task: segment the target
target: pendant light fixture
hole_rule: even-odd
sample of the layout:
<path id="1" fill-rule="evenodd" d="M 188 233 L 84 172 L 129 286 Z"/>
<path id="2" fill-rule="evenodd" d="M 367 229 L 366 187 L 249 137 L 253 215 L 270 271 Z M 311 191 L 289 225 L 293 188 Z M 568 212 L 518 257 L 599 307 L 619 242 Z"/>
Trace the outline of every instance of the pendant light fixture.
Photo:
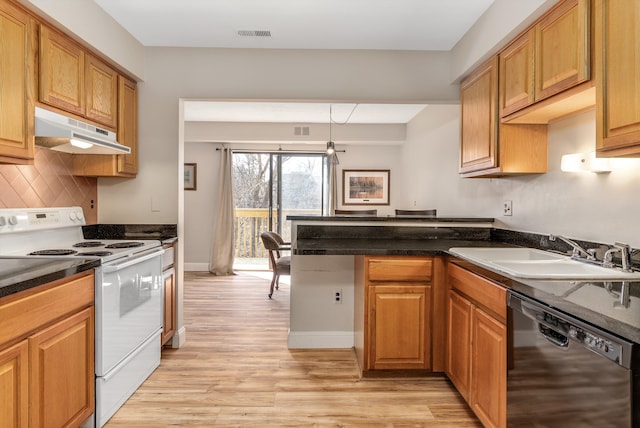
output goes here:
<path id="1" fill-rule="evenodd" d="M 326 152 L 329 156 L 335 153 L 335 145 L 333 141 L 332 140 L 332 105 L 330 104 L 329 108 L 330 112 L 329 123 L 329 140 L 327 143 L 326 148 Z"/>

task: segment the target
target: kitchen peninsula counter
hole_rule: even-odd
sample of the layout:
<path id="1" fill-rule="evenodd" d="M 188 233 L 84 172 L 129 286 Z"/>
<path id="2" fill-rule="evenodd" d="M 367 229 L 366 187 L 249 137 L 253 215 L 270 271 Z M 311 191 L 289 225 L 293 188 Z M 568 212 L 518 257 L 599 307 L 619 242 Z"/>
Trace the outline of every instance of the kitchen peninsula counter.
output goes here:
<path id="1" fill-rule="evenodd" d="M 548 240 L 548 235 L 544 235 L 493 228 L 493 219 L 463 218 L 441 218 L 405 219 L 390 217 L 329 217 L 289 216 L 292 226 L 291 327 L 289 347 L 350 347 L 348 338 L 354 315 L 348 304 L 353 297 L 354 256 L 368 255 L 379 256 L 450 256 L 449 249 L 453 247 L 502 247 L 517 246 L 567 252 L 562 243 Z M 507 288 L 540 301 L 635 342 L 640 344 L 640 316 L 634 309 L 640 296 L 640 283 L 591 281 L 533 280 L 511 277 L 456 258 L 456 263 L 473 272 L 497 282 Z M 330 297 L 337 288 L 343 291 L 343 305 L 335 305 Z M 578 242 L 588 248 L 594 243 Z"/>
<path id="2" fill-rule="evenodd" d="M 287 216 L 292 223 L 292 237 L 293 255 L 446 255 L 449 248 L 455 246 L 475 246 L 504 245 L 500 243 L 491 242 L 491 234 L 494 218 L 431 217 L 376 217 L 334 216 L 317 217 L 309 216 Z"/>

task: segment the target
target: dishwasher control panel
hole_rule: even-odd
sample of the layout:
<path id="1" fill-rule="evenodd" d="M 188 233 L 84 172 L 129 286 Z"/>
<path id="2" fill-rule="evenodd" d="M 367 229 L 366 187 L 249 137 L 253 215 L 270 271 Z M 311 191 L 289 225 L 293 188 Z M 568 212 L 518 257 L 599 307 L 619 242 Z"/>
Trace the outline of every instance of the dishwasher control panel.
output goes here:
<path id="1" fill-rule="evenodd" d="M 578 320 L 567 314 L 563 314 L 551 308 L 545 307 L 534 302 L 510 295 L 509 302 L 510 307 L 538 323 L 538 330 L 543 337 L 557 346 L 566 348 L 570 346 L 570 342 L 574 342 L 622 366 L 627 366 L 630 355 L 625 355 L 625 345 L 609 333 L 592 327 L 585 323 Z"/>

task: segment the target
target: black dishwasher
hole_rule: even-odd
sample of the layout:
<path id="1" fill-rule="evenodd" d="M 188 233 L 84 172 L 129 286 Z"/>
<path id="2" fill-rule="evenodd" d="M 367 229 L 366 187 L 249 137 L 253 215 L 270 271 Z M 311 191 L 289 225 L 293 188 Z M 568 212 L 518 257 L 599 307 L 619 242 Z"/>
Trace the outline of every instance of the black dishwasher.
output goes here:
<path id="1" fill-rule="evenodd" d="M 633 405 L 634 391 L 638 391 L 638 373 L 632 362 L 635 344 L 518 293 L 510 290 L 508 300 L 514 323 L 522 325 L 529 322 L 531 329 L 514 329 L 507 381 L 507 427 L 566 428 L 586 427 L 611 428 L 638 427 L 640 423 Z"/>

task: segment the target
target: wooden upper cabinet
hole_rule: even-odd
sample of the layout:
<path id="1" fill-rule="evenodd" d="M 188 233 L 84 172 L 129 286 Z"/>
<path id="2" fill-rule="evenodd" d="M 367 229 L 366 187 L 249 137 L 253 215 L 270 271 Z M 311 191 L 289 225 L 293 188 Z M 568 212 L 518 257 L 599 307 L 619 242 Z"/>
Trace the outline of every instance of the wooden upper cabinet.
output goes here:
<path id="1" fill-rule="evenodd" d="M 4 1 L 0 5 L 0 147 L 0 163 L 28 163 L 34 158 L 33 119 L 34 103 L 34 72 L 36 36 L 35 24 L 31 17 L 24 11 Z"/>
<path id="2" fill-rule="evenodd" d="M 76 44 L 68 38 L 41 24 L 40 29 L 40 61 L 39 84 L 39 98 L 42 102 L 75 114 L 83 116 L 85 112 L 85 55 L 83 50 Z"/>
<path id="3" fill-rule="evenodd" d="M 126 155 L 117 155 L 117 174 L 130 175 L 134 176 L 137 172 L 138 156 L 137 151 L 138 129 L 137 125 L 138 123 L 137 112 L 138 108 L 137 97 L 137 84 L 119 75 L 118 82 L 118 119 L 117 134 L 120 143 L 131 148 L 131 153 Z"/>
<path id="4" fill-rule="evenodd" d="M 547 171 L 547 129 L 545 125 L 524 125 L 499 123 L 497 106 L 498 92 L 498 58 L 494 57 L 479 67 L 461 83 L 461 117 L 460 172 L 463 177 L 494 177 L 535 173 L 543 173 Z"/>
<path id="5" fill-rule="evenodd" d="M 511 43 L 499 56 L 500 66 L 500 112 L 502 117 L 529 105 L 534 102 L 534 51 L 535 35 L 532 29 Z"/>
<path id="6" fill-rule="evenodd" d="M 79 176 L 106 177 L 135 177 L 137 173 L 138 156 L 137 151 L 137 83 L 118 75 L 117 132 L 118 143 L 131 148 L 131 154 L 107 155 L 93 155 L 77 154 L 73 156 L 73 174 Z"/>
<path id="7" fill-rule="evenodd" d="M 460 172 L 462 173 L 490 168 L 497 166 L 497 89 L 498 77 L 497 58 L 494 57 L 479 67 L 467 78 L 461 84 L 461 133 Z"/>
<path id="8" fill-rule="evenodd" d="M 636 0 L 597 0 L 595 14 L 597 95 L 596 144 L 598 156 L 640 156 L 640 20 L 640 3 Z"/>
<path id="9" fill-rule="evenodd" d="M 535 79 L 535 101 L 539 101 L 590 79 L 590 9 L 589 0 L 570 0 L 562 3 L 541 19 L 535 27 L 535 62 L 536 66 Z"/>
<path id="10" fill-rule="evenodd" d="M 111 129 L 115 129 L 117 122 L 117 83 L 118 73 L 113 69 L 93 56 L 87 53 L 71 39 L 41 24 L 40 29 L 40 51 L 39 98 L 40 102 L 47 104 L 88 119 Z"/>
<path id="11" fill-rule="evenodd" d="M 516 123 L 532 123 L 545 124 L 554 119 L 591 107 L 595 104 L 595 91 L 591 76 L 591 0 L 565 0 L 560 2 L 538 20 L 524 33 L 505 48 L 500 54 L 500 116 L 503 122 Z"/>
<path id="12" fill-rule="evenodd" d="M 91 55 L 87 55 L 85 63 L 86 95 L 86 110 L 85 115 L 87 118 L 105 125 L 111 128 L 115 128 L 117 121 L 117 104 L 118 76 L 117 72 L 102 62 Z"/>

